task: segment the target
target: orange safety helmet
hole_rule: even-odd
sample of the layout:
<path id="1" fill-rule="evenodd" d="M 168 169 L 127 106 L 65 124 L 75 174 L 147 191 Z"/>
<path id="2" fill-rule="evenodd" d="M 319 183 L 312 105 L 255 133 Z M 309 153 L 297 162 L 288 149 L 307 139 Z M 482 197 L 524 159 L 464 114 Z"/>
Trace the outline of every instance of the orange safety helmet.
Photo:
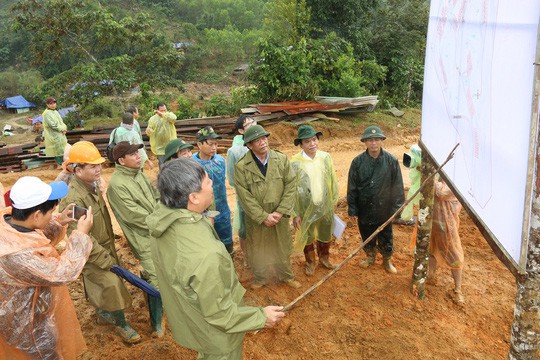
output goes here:
<path id="1" fill-rule="evenodd" d="M 88 164 L 100 164 L 106 161 L 101 155 L 99 151 L 93 143 L 88 141 L 79 141 L 72 146 L 69 152 L 68 161 L 69 163 Z"/>

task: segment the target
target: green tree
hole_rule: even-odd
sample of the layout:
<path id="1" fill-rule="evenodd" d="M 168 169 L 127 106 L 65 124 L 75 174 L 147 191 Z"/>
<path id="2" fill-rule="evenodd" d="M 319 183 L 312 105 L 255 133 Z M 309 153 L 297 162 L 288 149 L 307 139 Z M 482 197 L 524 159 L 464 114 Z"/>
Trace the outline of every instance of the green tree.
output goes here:
<path id="1" fill-rule="evenodd" d="M 311 13 L 309 8 L 307 7 L 306 0 L 274 0 L 266 4 L 266 15 L 263 22 L 263 29 L 267 37 L 272 38 L 274 42 L 288 45 L 295 44 L 304 39 L 309 38 L 310 32 L 310 23 Z"/>
<path id="2" fill-rule="evenodd" d="M 30 48 L 34 56 L 34 61 L 45 69 L 54 67 L 56 71 L 46 75 L 54 75 L 44 86 L 43 92 L 48 91 L 52 96 L 62 94 L 76 82 L 75 88 L 69 94 L 79 103 L 89 102 L 94 97 L 109 93 L 118 94 L 136 84 L 144 81 L 149 82 L 155 87 L 177 84 L 182 62 L 182 57 L 165 38 L 149 15 L 145 13 L 137 13 L 132 17 L 117 18 L 97 1 L 67 0 L 49 0 L 43 1 L 21 0 L 13 5 L 12 10 L 15 31 L 26 31 L 30 36 Z"/>

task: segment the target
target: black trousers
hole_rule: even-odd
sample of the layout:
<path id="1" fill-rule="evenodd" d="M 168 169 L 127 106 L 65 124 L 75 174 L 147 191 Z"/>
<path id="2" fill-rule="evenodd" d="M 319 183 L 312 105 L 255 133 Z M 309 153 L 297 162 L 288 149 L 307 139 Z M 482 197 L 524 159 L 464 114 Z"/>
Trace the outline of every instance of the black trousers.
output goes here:
<path id="1" fill-rule="evenodd" d="M 376 246 L 383 257 L 387 257 L 392 256 L 393 252 L 393 235 L 392 224 L 390 223 L 369 242 L 365 245 L 364 250 L 367 254 L 371 254 L 375 252 L 375 248 Z M 367 224 L 362 224 L 358 221 L 358 227 L 359 227 L 361 236 L 363 241 L 370 237 L 381 224 L 377 225 Z"/>

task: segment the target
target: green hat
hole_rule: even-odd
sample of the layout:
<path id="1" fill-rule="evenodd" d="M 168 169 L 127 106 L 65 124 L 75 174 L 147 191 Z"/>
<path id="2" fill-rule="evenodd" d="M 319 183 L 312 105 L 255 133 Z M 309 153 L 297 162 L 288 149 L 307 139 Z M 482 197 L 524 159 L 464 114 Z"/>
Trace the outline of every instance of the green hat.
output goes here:
<path id="1" fill-rule="evenodd" d="M 363 142 L 368 139 L 375 138 L 379 138 L 386 139 L 386 138 L 382 131 L 379 127 L 375 126 L 370 126 L 368 127 L 367 127 L 361 139 L 362 143 Z"/>
<path id="2" fill-rule="evenodd" d="M 183 141 L 183 140 L 179 138 L 173 140 L 168 143 L 165 149 L 165 161 L 167 161 L 175 154 L 179 151 L 188 148 L 193 149 L 193 145 L 190 144 Z"/>
<path id="3" fill-rule="evenodd" d="M 259 138 L 264 136 L 268 136 L 271 134 L 265 130 L 261 125 L 251 125 L 246 131 L 245 129 L 244 138 L 244 143 L 246 144 Z"/>
<path id="4" fill-rule="evenodd" d="M 320 137 L 322 134 L 322 132 L 316 132 L 314 128 L 310 125 L 301 125 L 298 129 L 298 136 L 294 141 L 294 145 L 297 146 L 301 143 L 303 139 L 307 139 L 311 138 L 315 136 Z"/>
<path id="5" fill-rule="evenodd" d="M 209 139 L 222 139 L 222 137 L 217 134 L 212 127 L 208 126 L 206 126 L 198 131 L 196 135 L 197 135 L 197 142 L 202 142 Z"/>

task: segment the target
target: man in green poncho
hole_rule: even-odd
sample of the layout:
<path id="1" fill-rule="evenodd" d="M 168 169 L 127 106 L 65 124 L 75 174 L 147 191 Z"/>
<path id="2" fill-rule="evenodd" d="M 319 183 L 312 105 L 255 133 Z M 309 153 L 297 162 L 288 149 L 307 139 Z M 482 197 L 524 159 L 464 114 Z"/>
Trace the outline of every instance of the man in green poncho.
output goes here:
<path id="1" fill-rule="evenodd" d="M 349 169 L 347 194 L 348 214 L 357 218 L 359 229 L 363 240 L 367 239 L 399 209 L 404 202 L 404 191 L 401 171 L 397 159 L 382 148 L 382 143 L 386 138 L 380 128 L 376 126 L 368 126 L 360 140 L 366 144 L 366 151 L 355 157 Z M 374 239 L 365 245 L 364 250 L 368 257 L 360 263 L 361 267 L 368 268 L 374 264 L 377 248 L 383 257 L 383 264 L 386 271 L 394 274 L 398 272 L 391 261 L 393 250 L 393 237 L 392 224 L 388 224 Z"/>
<path id="2" fill-rule="evenodd" d="M 315 249 L 314 244 L 316 242 L 320 265 L 328 269 L 336 268 L 329 260 L 329 249 L 332 236 L 334 211 L 338 200 L 338 183 L 332 159 L 328 153 L 318 150 L 319 138 L 322 134 L 309 125 L 303 125 L 298 128 L 298 137 L 293 141 L 296 146 L 300 145 L 303 150 L 291 158 L 291 166 L 295 170 L 297 182 L 296 193 L 295 217 L 292 222 L 297 230 L 296 237 L 296 243 L 303 248 L 306 261 L 305 273 L 309 276 L 313 276 L 315 269 Z"/>
<path id="3" fill-rule="evenodd" d="M 126 141 L 132 144 L 142 144 L 139 150 L 138 149 L 141 159 L 141 168 L 147 163 L 150 169 L 154 167 L 151 161 L 149 161 L 148 156 L 144 147 L 144 143 L 140 135 L 135 126 L 135 120 L 133 114 L 129 112 L 125 112 L 122 117 L 122 121 L 119 127 L 118 127 L 111 132 L 109 139 L 109 144 L 113 143 L 117 144 L 121 142 Z"/>
<path id="4" fill-rule="evenodd" d="M 244 141 L 250 150 L 235 166 L 235 179 L 236 189 L 245 213 L 245 219 L 248 260 L 255 278 L 252 289 L 262 288 L 268 281 L 268 268 L 274 267 L 277 274 L 278 280 L 294 288 L 300 288 L 300 283 L 294 279 L 290 258 L 292 251 L 292 243 L 290 231 L 289 220 L 294 211 L 295 193 L 295 175 L 286 156 L 279 152 L 270 149 L 268 143 L 268 134 L 261 125 L 253 125 L 244 132 Z"/>
<path id="5" fill-rule="evenodd" d="M 157 108 L 154 112 L 154 115 L 149 119 L 146 133 L 149 137 L 151 150 L 157 157 L 160 165 L 164 162 L 165 156 L 165 148 L 170 141 L 177 138 L 176 128 L 175 127 L 176 116 L 173 112 L 168 112 L 165 103 L 158 103 Z"/>
<path id="6" fill-rule="evenodd" d="M 238 280 L 231 258 L 209 219 L 203 214 L 213 201 L 213 193 L 212 182 L 202 166 L 193 159 L 180 158 L 166 162 L 162 167 L 158 180 L 158 188 L 162 199 L 153 213 L 146 218 L 151 237 L 151 250 L 160 287 L 160 292 L 174 338 L 179 344 L 199 352 L 199 359 L 218 359 L 241 360 L 243 340 L 246 332 L 273 326 L 285 315 L 279 306 L 257 307 L 245 306 L 243 299 L 245 291 Z"/>
<path id="7" fill-rule="evenodd" d="M 64 123 L 58 111 L 56 110 L 57 104 L 55 99 L 51 97 L 46 100 L 47 109 L 42 113 L 43 129 L 43 134 L 45 142 L 45 152 L 46 156 L 54 157 L 58 165 L 62 165 L 63 161 L 64 149 L 67 143 L 66 132 L 67 134 L 67 127 Z"/>
<path id="8" fill-rule="evenodd" d="M 110 271 L 111 267 L 120 263 L 115 247 L 111 218 L 101 191 L 97 183 L 101 176 L 101 165 L 105 160 L 93 143 L 86 141 L 79 141 L 73 145 L 70 151 L 68 161 L 74 166 L 74 175 L 69 184 L 69 191 L 67 196 L 63 198 L 59 205 L 61 211 L 70 204 L 74 203 L 87 209 L 92 208 L 94 224 L 90 234 L 93 243 L 93 247 L 88 260 L 82 271 L 85 290 L 87 298 L 96 311 L 98 324 L 108 324 L 115 325 L 117 333 L 121 336 L 122 340 L 128 343 L 138 343 L 142 338 L 126 321 L 124 310 L 132 305 L 132 301 L 129 292 L 120 278 Z M 73 222 L 68 229 L 71 233 L 76 227 Z"/>
<path id="9" fill-rule="evenodd" d="M 149 229 L 146 223 L 146 217 L 152 213 L 159 200 L 159 194 L 142 171 L 141 166 L 142 160 L 139 150 L 145 145 L 141 144 L 130 144 L 127 140 L 116 144 L 113 150 L 113 155 L 116 165 L 107 190 L 107 196 L 111 208 L 123 231 L 135 257 L 139 260 L 143 270 L 140 276 L 159 291 L 159 287 L 152 258 L 151 258 Z M 153 337 L 163 337 L 162 319 L 163 311 L 161 299 L 148 294 L 147 298 Z"/>

